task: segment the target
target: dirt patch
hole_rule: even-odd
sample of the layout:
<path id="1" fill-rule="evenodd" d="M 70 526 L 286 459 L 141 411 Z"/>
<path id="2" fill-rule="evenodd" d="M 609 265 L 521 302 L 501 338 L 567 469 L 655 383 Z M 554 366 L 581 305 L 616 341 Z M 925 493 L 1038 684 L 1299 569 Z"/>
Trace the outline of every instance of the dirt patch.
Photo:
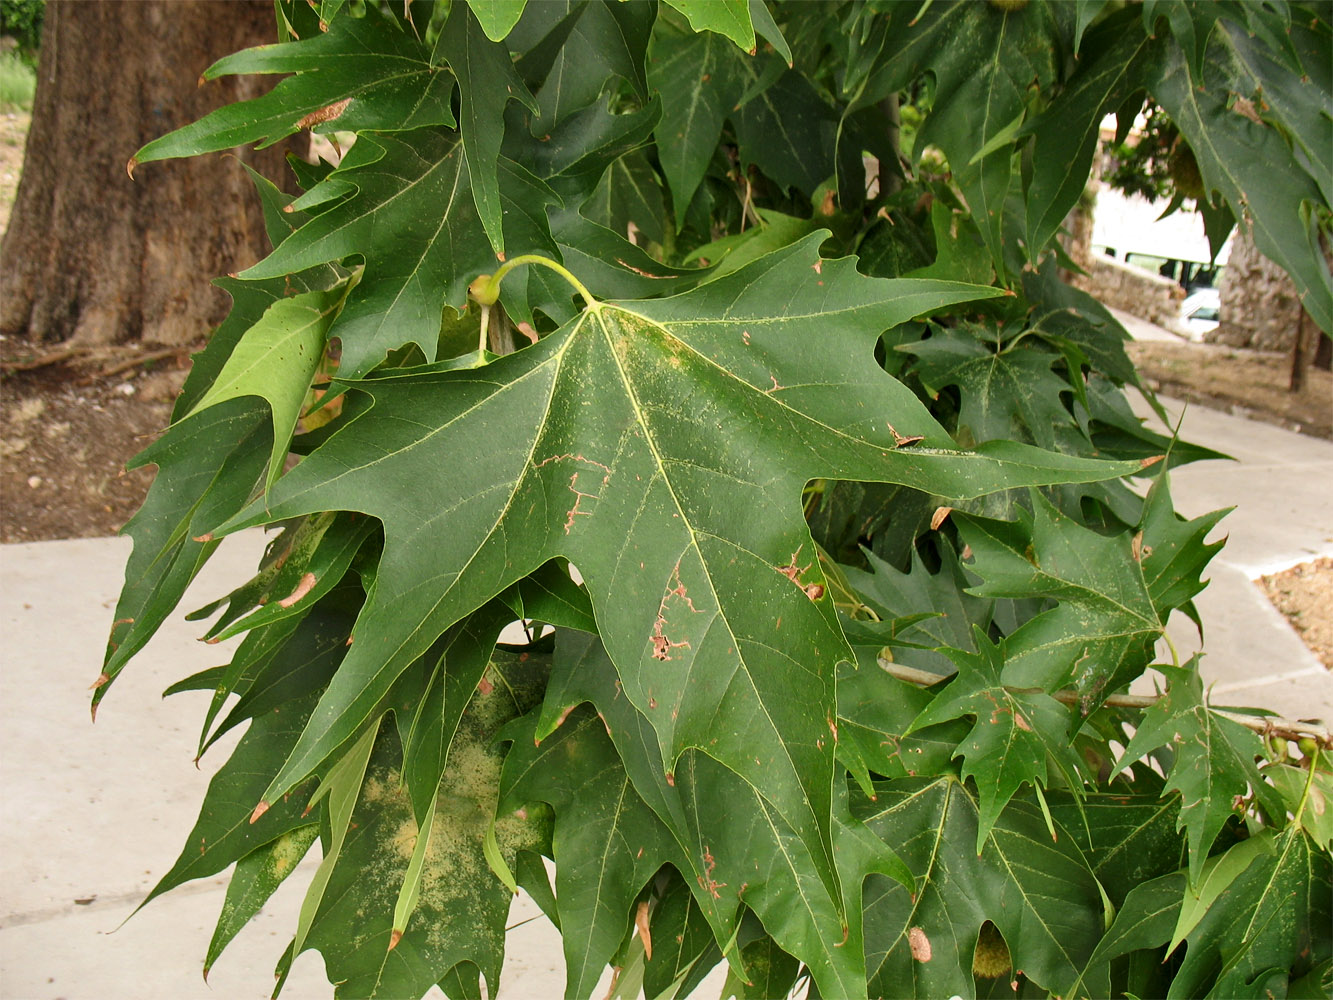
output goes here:
<path id="1" fill-rule="evenodd" d="M 113 535 L 139 506 L 153 477 L 152 467 L 124 473 L 124 463 L 154 439 L 168 423 L 171 406 L 185 373 L 183 368 L 134 371 L 103 378 L 82 376 L 67 369 L 54 367 L 5 377 L 0 384 L 0 543 Z"/>
<path id="2" fill-rule="evenodd" d="M 7 227 L 12 205 L 15 198 L 21 172 L 25 142 L 31 116 L 26 113 L 2 113 L 0 117 L 0 234 Z"/>
<path id="3" fill-rule="evenodd" d="M 1300 564 L 1280 573 L 1262 577 L 1259 582 L 1272 603 L 1286 616 L 1306 644 L 1326 667 L 1333 670 L 1333 558 L 1323 557 L 1307 563 Z"/>
<path id="4" fill-rule="evenodd" d="M 1206 344 L 1140 341 L 1127 345 L 1129 354 L 1148 386 L 1164 395 L 1278 425 L 1298 432 L 1327 439 L 1333 438 L 1333 373 L 1313 368 L 1308 369 L 1306 386 L 1301 393 L 1289 392 L 1291 360 L 1288 354 L 1251 351 Z"/>

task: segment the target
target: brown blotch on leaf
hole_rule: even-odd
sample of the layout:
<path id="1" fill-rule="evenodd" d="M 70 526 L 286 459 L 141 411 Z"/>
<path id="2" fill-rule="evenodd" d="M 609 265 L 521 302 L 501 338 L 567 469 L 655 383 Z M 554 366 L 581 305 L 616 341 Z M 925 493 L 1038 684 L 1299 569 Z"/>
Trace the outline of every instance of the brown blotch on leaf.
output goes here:
<path id="1" fill-rule="evenodd" d="M 933 513 L 930 522 L 930 528 L 937 531 L 952 512 L 953 508 L 946 506 L 939 506 Z"/>
<path id="2" fill-rule="evenodd" d="M 90 686 L 89 690 L 96 690 L 107 684 L 111 679 L 110 675 L 104 672 L 99 674 L 95 681 Z"/>
<path id="3" fill-rule="evenodd" d="M 132 157 L 127 162 L 126 167 L 126 171 L 129 178 L 133 181 L 134 177 L 134 171 L 138 164 L 137 157 Z"/>
<path id="4" fill-rule="evenodd" d="M 387 950 L 392 952 L 403 936 L 403 931 L 396 928 L 392 931 Z"/>
<path id="5" fill-rule="evenodd" d="M 315 585 L 317 581 L 315 574 L 308 572 L 303 575 L 292 593 L 278 602 L 279 606 L 283 608 L 290 608 L 308 594 Z"/>
<path id="6" fill-rule="evenodd" d="M 254 824 L 270 807 L 270 803 L 264 801 L 260 801 L 253 810 L 249 820 L 249 824 Z"/>
<path id="7" fill-rule="evenodd" d="M 813 583 L 804 588 L 805 595 L 812 601 L 818 601 L 824 596 L 826 588 L 823 584 L 817 583 Z"/>
<path id="8" fill-rule="evenodd" d="M 635 921 L 639 935 L 643 943 L 646 961 L 652 959 L 652 945 L 649 921 L 649 902 L 641 901 L 637 906 Z"/>
<path id="9" fill-rule="evenodd" d="M 202 535 L 193 537 L 193 541 L 201 543 L 206 543 L 212 541 L 214 536 L 209 532 Z"/>
<path id="10" fill-rule="evenodd" d="M 347 98 L 311 112 L 299 120 L 295 126 L 298 130 L 307 128 L 334 120 L 341 116 L 351 102 L 352 98 Z"/>
<path id="11" fill-rule="evenodd" d="M 931 943 L 921 927 L 912 927 L 909 932 L 909 945 L 912 956 L 918 962 L 929 962 L 932 957 Z"/>
<path id="12" fill-rule="evenodd" d="M 1140 468 L 1146 468 L 1151 466 L 1164 459 L 1164 455 L 1148 456 L 1140 460 Z"/>

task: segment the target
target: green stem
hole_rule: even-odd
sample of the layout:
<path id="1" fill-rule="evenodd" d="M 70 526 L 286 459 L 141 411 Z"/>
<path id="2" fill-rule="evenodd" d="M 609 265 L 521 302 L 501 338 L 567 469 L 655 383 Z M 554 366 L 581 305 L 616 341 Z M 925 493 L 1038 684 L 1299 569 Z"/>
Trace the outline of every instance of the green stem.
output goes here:
<path id="1" fill-rule="evenodd" d="M 526 264 L 539 264 L 554 270 L 569 282 L 578 294 L 582 296 L 589 307 L 597 306 L 597 301 L 577 277 L 562 265 L 548 258 L 535 254 L 524 254 L 507 261 L 492 275 L 481 275 L 469 288 L 469 293 L 473 299 L 483 306 L 493 305 L 498 299 L 500 284 L 505 276 L 511 271 Z"/>

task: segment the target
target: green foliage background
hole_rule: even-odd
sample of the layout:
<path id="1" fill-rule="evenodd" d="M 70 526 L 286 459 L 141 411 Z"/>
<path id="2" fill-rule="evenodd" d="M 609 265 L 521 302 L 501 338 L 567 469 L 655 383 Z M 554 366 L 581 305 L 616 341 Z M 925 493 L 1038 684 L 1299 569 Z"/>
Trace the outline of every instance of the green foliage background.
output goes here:
<path id="1" fill-rule="evenodd" d="M 608 964 L 623 995 L 683 996 L 721 961 L 737 997 L 990 995 L 1215 995 L 1327 995 L 1332 967 L 1327 738 L 1260 737 L 1253 722 L 1207 706 L 1195 662 L 1158 664 L 1170 687 L 1149 705 L 1122 696 L 1150 665 L 1173 612 L 1192 616 L 1219 513 L 1187 521 L 1171 509 L 1169 468 L 1213 454 L 1145 429 L 1124 396 L 1140 385 L 1111 314 L 1061 281 L 1060 225 L 1083 191 L 1104 114 L 1129 122 L 1148 97 L 1167 111 L 1199 167 L 1202 207 L 1216 244 L 1243 217 L 1261 249 L 1290 271 L 1315 322 L 1333 330 L 1333 286 L 1318 242 L 1328 236 L 1333 127 L 1329 6 L 1279 3 L 766 3 L 761 0 L 521 0 L 363 5 L 279 1 L 279 43 L 227 56 L 205 73 L 281 75 L 274 89 L 148 144 L 137 161 L 196 155 L 312 129 L 340 140 L 339 162 L 291 163 L 304 193 L 293 199 L 259 176 L 274 252 L 244 273 L 220 280 L 235 308 L 197 359 L 166 434 L 139 457 L 159 474 L 129 532 L 135 539 L 95 705 L 228 533 L 263 523 L 277 532 L 255 577 L 206 609 L 207 638 L 245 634 L 233 661 L 173 687 L 213 691 L 199 747 L 244 724 L 178 862 L 149 897 L 237 864 L 207 965 L 318 841 L 323 855 L 277 975 L 305 948 L 318 948 L 340 997 L 474 996 L 497 987 L 511 890 L 523 885 L 562 932 L 571 997 L 589 996 Z M 515 620 L 528 641 L 496 645 Z"/>

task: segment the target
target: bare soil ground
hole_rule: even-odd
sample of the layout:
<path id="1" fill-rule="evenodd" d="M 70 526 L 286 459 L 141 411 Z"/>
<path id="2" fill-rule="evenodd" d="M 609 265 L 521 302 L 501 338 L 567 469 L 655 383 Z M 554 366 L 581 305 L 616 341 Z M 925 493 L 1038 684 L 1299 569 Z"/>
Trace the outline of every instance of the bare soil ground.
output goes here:
<path id="1" fill-rule="evenodd" d="M 1129 354 L 1150 387 L 1164 395 L 1254 419 L 1263 420 L 1305 434 L 1328 439 L 1333 438 L 1333 372 L 1308 368 L 1306 385 L 1300 394 L 1288 390 L 1292 360 L 1288 354 L 1243 350 L 1208 344 L 1142 341 L 1128 345 Z"/>
<path id="2" fill-rule="evenodd" d="M 1333 593 L 1333 558 L 1324 557 L 1263 578 L 1259 581 L 1271 601 L 1288 619 L 1307 645 L 1327 668 L 1333 669 Z"/>

